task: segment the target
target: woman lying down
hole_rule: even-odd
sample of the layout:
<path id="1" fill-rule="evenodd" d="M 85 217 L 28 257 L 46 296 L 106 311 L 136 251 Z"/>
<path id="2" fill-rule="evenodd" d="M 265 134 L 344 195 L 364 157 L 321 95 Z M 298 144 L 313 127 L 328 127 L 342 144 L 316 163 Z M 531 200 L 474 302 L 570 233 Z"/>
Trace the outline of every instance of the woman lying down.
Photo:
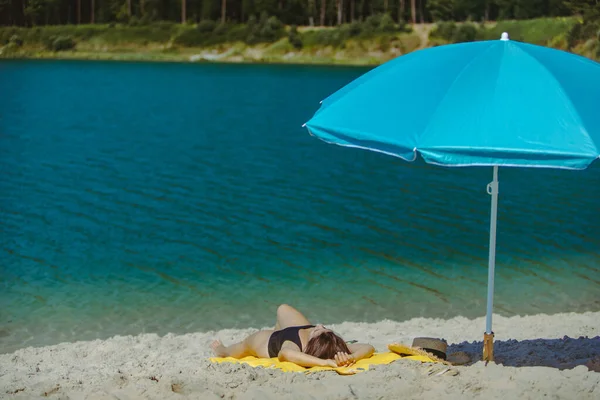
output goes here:
<path id="1" fill-rule="evenodd" d="M 227 357 L 242 358 L 248 356 L 253 356 L 261 358 L 271 358 L 276 357 L 281 361 L 288 361 L 304 367 L 323 366 L 337 367 L 344 366 L 349 366 L 361 359 L 370 357 L 374 352 L 373 346 L 366 344 L 348 344 L 340 337 L 322 325 L 312 325 L 303 314 L 291 306 L 285 304 L 278 306 L 277 315 L 277 321 L 274 330 L 265 330 L 259 331 L 249 336 L 241 342 L 226 346 L 216 339 L 211 346 L 215 354 L 220 357 Z"/>

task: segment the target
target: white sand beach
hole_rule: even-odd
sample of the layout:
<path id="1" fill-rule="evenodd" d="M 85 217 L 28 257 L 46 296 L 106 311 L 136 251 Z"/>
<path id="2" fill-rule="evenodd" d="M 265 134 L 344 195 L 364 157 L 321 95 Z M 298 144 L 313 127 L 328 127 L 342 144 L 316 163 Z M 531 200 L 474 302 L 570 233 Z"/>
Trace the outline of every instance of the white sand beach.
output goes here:
<path id="1" fill-rule="evenodd" d="M 600 372 L 600 343 L 600 312 L 579 313 L 509 317 L 494 316 L 496 363 L 485 364 L 479 360 L 485 319 L 470 320 L 460 317 L 447 320 L 419 318 L 404 322 L 381 321 L 373 324 L 348 322 L 330 326 L 347 340 L 356 340 L 373 344 L 379 352 L 386 351 L 389 343 L 398 342 L 410 345 L 415 336 L 445 337 L 449 344 L 448 352 L 465 351 L 473 355 L 473 361 L 467 365 L 448 367 L 444 365 L 401 360 L 350 376 L 342 376 L 333 371 L 311 374 L 284 372 L 235 364 L 213 364 L 207 359 L 211 356 L 209 344 L 216 337 L 227 343 L 241 339 L 256 329 L 228 330 L 159 337 L 153 334 L 121 337 L 85 342 L 67 343 L 39 348 L 24 348 L 13 353 L 0 355 L 0 398 L 113 399 L 270 399 L 289 398 L 364 399 L 471 398 L 536 399 L 543 398 L 566 399 L 600 399 Z"/>

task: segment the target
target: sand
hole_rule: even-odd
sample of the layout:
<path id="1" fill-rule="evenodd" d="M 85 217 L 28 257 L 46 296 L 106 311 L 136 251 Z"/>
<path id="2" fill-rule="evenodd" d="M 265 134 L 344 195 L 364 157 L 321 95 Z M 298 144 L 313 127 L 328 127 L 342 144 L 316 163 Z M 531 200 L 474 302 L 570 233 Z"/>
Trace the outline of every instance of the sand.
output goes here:
<path id="1" fill-rule="evenodd" d="M 219 338 L 227 344 L 257 330 L 252 329 L 159 336 L 152 334 L 113 337 L 107 340 L 68 343 L 38 348 L 24 348 L 13 353 L 0 355 L 0 398 L 111 399 L 279 399 L 284 397 L 302 399 L 381 399 L 464 398 L 513 398 L 600 399 L 600 383 L 600 369 L 600 312 L 508 317 L 494 316 L 496 363 L 485 364 L 479 361 L 484 318 L 470 320 L 459 316 L 449 320 L 419 318 L 403 322 L 384 321 L 370 324 L 348 322 L 330 326 L 347 340 L 352 339 L 373 344 L 377 351 L 386 351 L 387 343 L 396 342 L 410 344 L 415 336 L 432 336 L 446 339 L 449 344 L 448 352 L 465 351 L 472 354 L 473 360 L 469 365 L 448 367 L 444 365 L 401 360 L 350 376 L 343 376 L 331 371 L 308 375 L 255 368 L 238 364 L 213 364 L 208 360 L 212 338 Z"/>

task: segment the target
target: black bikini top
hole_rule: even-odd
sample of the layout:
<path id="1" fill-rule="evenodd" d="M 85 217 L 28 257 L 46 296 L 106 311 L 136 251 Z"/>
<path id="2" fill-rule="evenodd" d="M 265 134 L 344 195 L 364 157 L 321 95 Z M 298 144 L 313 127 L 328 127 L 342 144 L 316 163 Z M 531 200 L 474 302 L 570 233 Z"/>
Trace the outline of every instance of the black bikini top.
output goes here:
<path id="1" fill-rule="evenodd" d="M 276 331 L 270 336 L 268 344 L 268 351 L 270 357 L 277 357 L 280 350 L 282 346 L 285 341 L 290 341 L 296 344 L 302 352 L 302 344 L 299 335 L 299 330 L 303 329 L 312 328 L 315 326 L 313 325 L 305 325 L 303 326 L 296 326 L 285 328 L 281 330 Z"/>

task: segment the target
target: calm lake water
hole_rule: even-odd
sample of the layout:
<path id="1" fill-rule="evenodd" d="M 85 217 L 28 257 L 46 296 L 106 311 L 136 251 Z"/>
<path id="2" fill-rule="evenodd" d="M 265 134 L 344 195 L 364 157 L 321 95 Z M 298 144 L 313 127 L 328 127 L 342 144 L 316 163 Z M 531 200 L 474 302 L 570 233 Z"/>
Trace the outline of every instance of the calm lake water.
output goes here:
<path id="1" fill-rule="evenodd" d="M 146 332 L 177 333 L 237 327 L 260 327 L 274 324 L 276 304 L 286 302 L 297 306 L 317 322 L 403 320 L 415 317 L 483 316 L 485 312 L 490 199 L 485 188 L 491 178 L 492 168 L 440 168 L 418 162 L 411 164 L 385 155 L 324 144 L 301 128 L 327 95 L 364 73 L 366 69 L 324 67 L 13 61 L 0 64 L 0 353 L 22 347 Z M 583 171 L 501 169 L 495 311 L 504 315 L 600 310 L 600 164 Z"/>

